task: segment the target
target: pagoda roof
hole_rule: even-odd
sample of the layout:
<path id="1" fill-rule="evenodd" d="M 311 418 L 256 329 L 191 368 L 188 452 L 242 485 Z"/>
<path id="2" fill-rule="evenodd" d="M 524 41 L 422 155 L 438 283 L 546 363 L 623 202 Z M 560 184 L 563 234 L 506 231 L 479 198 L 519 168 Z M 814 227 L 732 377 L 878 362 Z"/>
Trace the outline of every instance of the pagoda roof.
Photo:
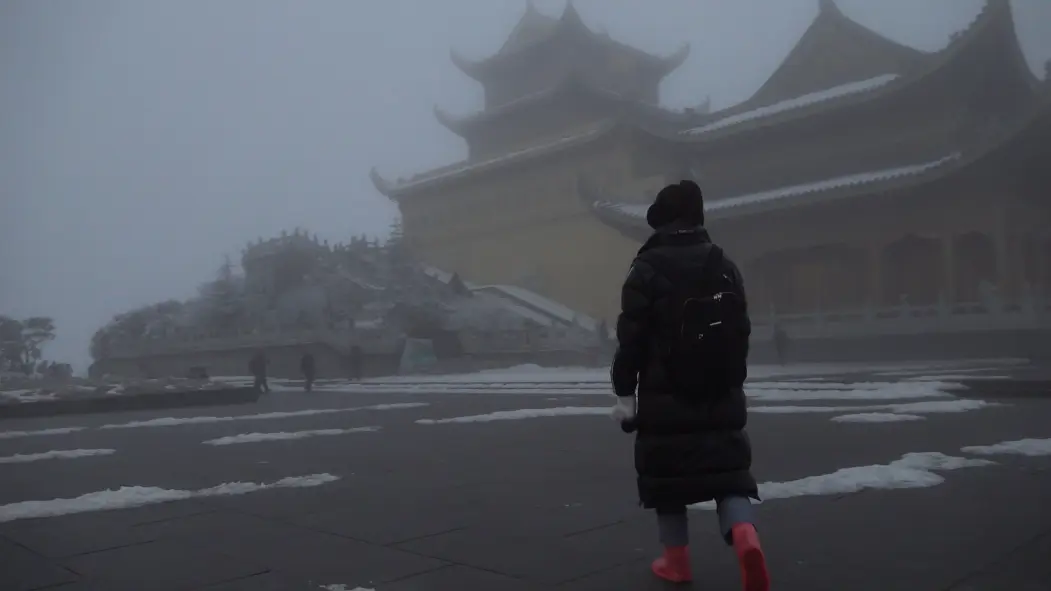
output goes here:
<path id="1" fill-rule="evenodd" d="M 955 35 L 943 50 L 926 55 L 919 68 L 911 66 L 811 91 L 768 104 L 750 100 L 735 107 L 712 113 L 675 113 L 650 105 L 618 112 L 615 119 L 606 121 L 589 130 L 486 160 L 462 162 L 414 176 L 408 180 L 393 182 L 385 180 L 374 168 L 369 175 L 379 192 L 391 197 L 473 174 L 559 151 L 594 140 L 618 127 L 627 127 L 661 140 L 685 143 L 710 142 L 745 131 L 821 115 L 831 110 L 876 100 L 922 83 L 950 65 L 984 57 L 993 49 L 998 62 L 985 67 L 985 71 L 1009 69 L 1032 88 L 1034 97 L 1046 96 L 1051 80 L 1041 81 L 1030 70 L 1018 41 L 1009 0 L 987 0 L 981 12 L 969 26 Z M 606 93 L 581 81 L 566 79 L 565 84 L 506 106 L 512 110 L 575 87 L 576 91 Z M 837 26 L 854 27 L 838 9 L 831 0 L 821 0 L 822 12 L 815 21 L 825 19 Z M 455 119 L 443 114 L 438 117 L 465 134 L 474 123 L 474 118 Z M 607 99 L 616 101 L 614 93 L 607 93 Z M 780 68 L 795 67 L 786 63 Z M 478 114 L 483 119 L 491 115 Z"/>
<path id="2" fill-rule="evenodd" d="M 763 127 L 823 113 L 830 109 L 878 99 L 924 81 L 958 60 L 967 59 L 976 54 L 987 54 L 989 48 L 997 48 L 996 55 L 1004 58 L 998 67 L 1014 72 L 1034 89 L 1041 84 L 1028 67 L 1017 36 L 1009 0 L 988 0 L 980 13 L 967 28 L 955 34 L 945 48 L 937 52 L 926 54 L 885 39 L 851 20 L 841 13 L 832 0 L 821 0 L 822 8 L 815 22 L 789 55 L 785 62 L 752 98 L 736 106 L 709 114 L 706 121 L 676 134 L 678 140 L 692 142 L 712 140 L 745 130 Z M 883 58 L 874 61 L 878 67 L 871 76 L 841 81 L 823 88 L 812 88 L 806 92 L 771 102 L 772 91 L 767 91 L 772 82 L 798 72 L 819 67 L 800 64 L 815 46 L 829 52 L 827 31 L 832 28 L 841 29 L 871 43 L 873 48 L 868 52 Z M 820 36 L 824 39 L 807 39 Z"/>
<path id="3" fill-rule="evenodd" d="M 992 154 L 1040 121 L 1047 122 L 1051 116 L 1051 83 L 1047 83 L 1042 95 L 1027 111 L 1008 124 L 993 126 L 980 124 L 972 128 L 971 138 L 965 148 L 923 160 L 854 174 L 844 175 L 705 201 L 706 220 L 731 219 L 882 193 L 937 180 L 964 168 Z M 602 192 L 586 179 L 580 178 L 578 182 L 578 195 L 602 221 L 627 234 L 643 239 L 652 232 L 644 219 L 650 202 L 641 203 L 637 200 Z"/>
<path id="4" fill-rule="evenodd" d="M 451 61 L 462 71 L 473 79 L 483 82 L 496 72 L 502 71 L 510 64 L 529 55 L 560 37 L 569 37 L 583 39 L 598 46 L 634 55 L 661 75 L 665 77 L 684 63 L 689 54 L 689 45 L 685 45 L 668 56 L 657 56 L 612 39 L 609 35 L 592 31 L 583 21 L 572 0 L 569 0 L 561 17 L 555 18 L 539 12 L 530 0 L 524 13 L 501 48 L 492 56 L 479 60 L 471 60 L 461 55 L 454 49 L 450 51 Z"/>
<path id="5" fill-rule="evenodd" d="M 622 108 L 625 115 L 639 121 L 662 127 L 672 125 L 671 129 L 679 129 L 700 117 L 710 112 L 710 102 L 706 100 L 695 107 L 680 111 L 671 111 L 656 104 L 644 102 L 629 98 L 619 93 L 603 88 L 589 80 L 585 73 L 566 75 L 558 83 L 547 89 L 530 94 L 497 107 L 462 116 L 452 115 L 435 105 L 434 113 L 440 124 L 462 137 L 467 136 L 484 124 L 533 107 L 547 104 L 566 96 L 583 96 L 596 101 Z"/>
<path id="6" fill-rule="evenodd" d="M 464 161 L 417 175 L 405 180 L 391 181 L 384 178 L 374 166 L 370 172 L 370 179 L 378 191 L 383 195 L 394 198 L 416 190 L 457 180 L 470 175 L 496 169 L 513 164 L 551 155 L 573 147 L 588 143 L 606 135 L 622 124 L 616 120 L 605 120 L 589 129 L 537 144 L 507 154 L 475 161 Z"/>

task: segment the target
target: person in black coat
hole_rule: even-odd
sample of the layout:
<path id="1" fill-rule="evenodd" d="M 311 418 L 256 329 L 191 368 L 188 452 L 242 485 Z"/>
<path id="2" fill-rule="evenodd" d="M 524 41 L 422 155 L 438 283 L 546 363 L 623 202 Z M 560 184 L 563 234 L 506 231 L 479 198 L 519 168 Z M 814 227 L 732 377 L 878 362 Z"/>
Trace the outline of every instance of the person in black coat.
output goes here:
<path id="1" fill-rule="evenodd" d="M 311 392 L 313 384 L 315 380 L 316 370 L 315 358 L 309 351 L 302 356 L 300 364 L 300 370 L 304 377 L 304 388 L 306 392 Z"/>
<path id="2" fill-rule="evenodd" d="M 746 591 L 768 591 L 769 577 L 755 528 L 750 498 L 758 499 L 758 487 L 751 473 L 751 446 L 746 432 L 747 412 L 743 384 L 747 375 L 748 338 L 751 332 L 742 277 L 736 265 L 713 245 L 703 225 L 703 199 L 699 185 L 689 180 L 662 188 L 647 213 L 647 222 L 656 231 L 636 255 L 622 289 L 622 309 L 616 327 L 618 346 L 611 367 L 611 379 L 617 402 L 612 414 L 626 432 L 636 432 L 634 459 L 641 506 L 656 510 L 663 555 L 651 564 L 655 575 L 675 583 L 692 580 L 688 552 L 687 505 L 715 500 L 722 536 L 738 555 Z M 704 387 L 685 389 L 674 376 L 683 371 L 681 362 L 673 369 L 668 357 L 672 336 L 682 332 L 678 326 L 672 327 L 672 319 L 683 317 L 674 311 L 684 283 L 699 283 L 703 276 L 719 283 L 717 289 L 740 302 L 739 315 L 732 324 L 735 347 L 720 349 L 718 378 L 711 378 Z"/>
<path id="3" fill-rule="evenodd" d="M 249 370 L 254 379 L 254 388 L 260 392 L 269 392 L 269 388 L 267 380 L 267 369 L 269 362 L 265 354 L 262 350 L 257 350 L 249 362 Z"/>

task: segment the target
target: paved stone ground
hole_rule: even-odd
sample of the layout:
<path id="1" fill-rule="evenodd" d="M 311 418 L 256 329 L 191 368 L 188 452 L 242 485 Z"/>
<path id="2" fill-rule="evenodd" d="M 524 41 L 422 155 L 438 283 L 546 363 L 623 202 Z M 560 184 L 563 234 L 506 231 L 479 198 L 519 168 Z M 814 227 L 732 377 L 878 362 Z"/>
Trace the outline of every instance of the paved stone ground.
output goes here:
<path id="1" fill-rule="evenodd" d="M 564 589 L 568 590 L 665 589 L 648 573 L 648 562 L 658 550 L 652 517 L 636 507 L 630 438 L 603 416 L 556 417 L 468 424 L 417 425 L 415 419 L 451 417 L 522 408 L 607 405 L 608 398 L 594 396 L 324 393 L 271 395 L 256 405 L 0 422 L 0 431 L 82 426 L 88 429 L 70 434 L 0 439 L 0 456 L 60 449 L 113 448 L 113 456 L 0 464 L 0 504 L 68 497 L 128 485 L 197 490 L 232 481 L 271 482 L 291 476 L 331 472 L 341 480 L 313 488 L 271 490 L 237 496 L 202 498 L 143 507 L 0 523 L 0 589 L 7 591 L 303 590 L 338 584 L 387 591 Z M 1017 591 L 1051 589 L 1051 457 L 996 456 L 994 466 L 940 473 L 946 481 L 936 487 L 769 501 L 759 507 L 760 526 L 777 590 Z M 931 415 L 925 421 L 877 424 L 833 423 L 826 414 L 753 415 L 750 427 L 756 454 L 755 472 L 761 481 L 787 481 L 860 465 L 891 462 L 907 452 L 939 451 L 961 457 L 960 447 L 1051 436 L 1051 399 L 999 399 L 1004 405 L 967 413 Z M 732 556 L 716 535 L 713 513 L 693 512 L 693 553 L 698 589 L 735 589 L 740 584 Z M 94 429 L 104 424 L 161 417 L 225 416 L 406 401 L 429 402 L 429 407 L 129 429 Z M 340 428 L 380 425 L 380 431 L 287 441 L 224 446 L 201 445 L 204 440 L 241 433 Z"/>

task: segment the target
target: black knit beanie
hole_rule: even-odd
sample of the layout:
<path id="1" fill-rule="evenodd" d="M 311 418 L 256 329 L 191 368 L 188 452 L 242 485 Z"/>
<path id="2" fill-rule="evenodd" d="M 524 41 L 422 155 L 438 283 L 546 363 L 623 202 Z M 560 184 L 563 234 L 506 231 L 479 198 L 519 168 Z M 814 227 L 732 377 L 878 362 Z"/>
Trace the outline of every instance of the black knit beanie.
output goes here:
<path id="1" fill-rule="evenodd" d="M 684 180 L 674 184 L 668 185 L 659 191 L 653 204 L 648 208 L 646 219 L 651 228 L 656 229 L 666 226 L 674 222 L 680 221 L 688 225 L 703 225 L 704 221 L 703 206 L 703 195 L 699 186 L 694 181 Z"/>

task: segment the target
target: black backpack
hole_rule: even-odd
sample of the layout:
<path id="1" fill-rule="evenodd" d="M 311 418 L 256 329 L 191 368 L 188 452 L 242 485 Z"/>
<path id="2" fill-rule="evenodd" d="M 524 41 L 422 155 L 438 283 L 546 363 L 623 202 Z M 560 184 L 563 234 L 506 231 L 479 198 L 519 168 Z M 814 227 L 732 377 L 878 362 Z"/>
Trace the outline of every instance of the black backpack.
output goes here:
<path id="1" fill-rule="evenodd" d="M 746 304 L 732 278 L 725 274 L 723 252 L 718 246 L 711 245 L 703 264 L 688 264 L 662 256 L 653 256 L 649 262 L 673 284 L 664 318 L 658 319 L 658 336 L 665 369 L 668 373 L 672 386 L 685 395 L 708 393 L 714 394 L 730 386 L 746 362 L 748 346 L 747 315 Z"/>

